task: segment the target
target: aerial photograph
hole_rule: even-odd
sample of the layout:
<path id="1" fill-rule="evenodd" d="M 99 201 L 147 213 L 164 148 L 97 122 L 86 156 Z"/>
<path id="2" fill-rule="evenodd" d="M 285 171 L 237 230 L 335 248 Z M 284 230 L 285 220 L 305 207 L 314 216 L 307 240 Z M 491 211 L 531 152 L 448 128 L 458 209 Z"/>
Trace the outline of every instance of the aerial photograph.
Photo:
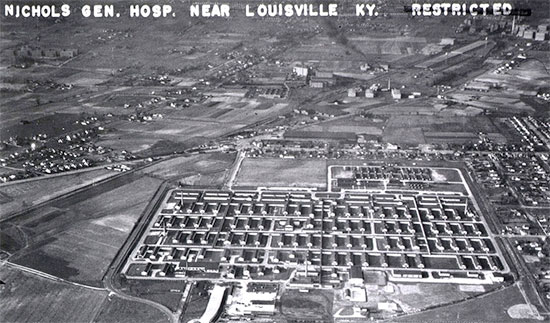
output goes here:
<path id="1" fill-rule="evenodd" d="M 550 0 L 455 0 L 441 3 L 435 0 L 102 0 L 0 0 L 0 322 L 4 323 L 241 323 L 362 323 L 531 323 L 550 322 Z"/>

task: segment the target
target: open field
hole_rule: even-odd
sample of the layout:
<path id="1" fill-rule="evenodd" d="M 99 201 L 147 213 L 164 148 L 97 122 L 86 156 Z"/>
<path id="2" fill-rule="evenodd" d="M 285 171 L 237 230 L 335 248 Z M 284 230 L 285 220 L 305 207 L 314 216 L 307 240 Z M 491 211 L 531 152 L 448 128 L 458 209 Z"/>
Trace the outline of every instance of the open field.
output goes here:
<path id="1" fill-rule="evenodd" d="M 234 186 L 281 186 L 304 187 L 324 187 L 326 184 L 326 162 L 323 160 L 304 160 L 282 159 L 260 159 L 246 158 L 243 162 L 237 175 L 237 179 Z"/>
<path id="2" fill-rule="evenodd" d="M 399 37 L 385 38 L 363 37 L 354 37 L 348 39 L 352 42 L 364 53 L 373 54 L 382 54 L 403 55 L 419 53 L 427 44 L 427 40 L 425 38 L 417 37 Z"/>
<path id="3" fill-rule="evenodd" d="M 489 133 L 498 133 L 498 130 L 489 118 L 480 116 L 472 117 L 446 116 L 448 117 L 436 116 L 392 115 L 388 121 L 384 130 L 383 136 L 383 140 L 387 142 L 409 144 L 438 143 L 460 143 L 478 140 L 478 132 Z M 500 140 L 506 140 L 504 137 Z"/>
<path id="4" fill-rule="evenodd" d="M 139 122 L 124 120 L 113 120 L 109 126 L 116 131 L 101 135 L 98 144 L 117 150 L 125 150 L 145 156 L 178 151 L 200 144 L 242 128 L 248 124 L 275 117 L 282 113 L 287 108 L 287 103 L 263 103 L 259 101 L 240 97 L 219 96 L 185 109 L 176 109 L 164 106 L 152 106 L 148 108 L 162 115 L 162 119 L 146 122 Z M 155 146 L 163 142 L 170 143 L 162 152 L 154 152 Z M 216 106 L 210 107 L 213 103 Z"/>
<path id="5" fill-rule="evenodd" d="M 432 171 L 432 179 L 436 182 L 461 182 L 462 180 L 459 171 L 455 170 L 456 169 L 444 168 L 433 168 Z"/>
<path id="6" fill-rule="evenodd" d="M 138 134 L 146 134 L 151 138 L 170 140 L 177 142 L 181 142 L 193 137 L 217 137 L 231 130 L 235 130 L 245 125 L 241 124 L 233 125 L 225 125 L 222 128 L 217 122 L 180 119 L 170 119 L 166 118 L 161 122 L 153 122 L 145 124 L 141 124 L 133 122 L 124 121 L 115 123 L 113 126 L 123 133 Z"/>
<path id="7" fill-rule="evenodd" d="M 131 133 L 132 132 L 125 133 L 119 132 L 121 133 L 103 135 L 100 138 L 99 144 L 106 147 L 117 150 L 126 150 L 134 154 L 138 154 L 143 155 L 143 152 L 148 150 L 155 146 L 160 140 L 160 139 L 149 136 L 147 134 Z M 177 150 L 176 145 L 172 145 L 171 150 L 172 152 Z"/>
<path id="8" fill-rule="evenodd" d="M 437 306 L 463 300 L 469 296 L 468 293 L 460 291 L 459 286 L 452 284 L 441 284 L 433 283 L 431 284 L 398 284 L 397 287 L 398 292 L 397 295 L 392 295 L 391 299 L 399 303 L 402 308 L 405 308 L 408 312 L 421 310 L 430 307 Z"/>
<path id="9" fill-rule="evenodd" d="M 179 157 L 164 161 L 144 169 L 143 172 L 152 176 L 168 180 L 176 180 L 189 185 L 197 185 L 218 186 L 223 185 L 224 178 L 227 176 L 228 170 L 234 161 L 235 157 L 235 153 L 227 153 L 215 152 L 217 153 L 193 155 L 194 156 Z"/>
<path id="10" fill-rule="evenodd" d="M 27 207 L 41 203 L 79 188 L 109 177 L 119 173 L 102 169 L 95 169 L 93 170 L 79 172 L 75 174 L 64 174 L 57 176 L 41 177 L 26 181 L 4 184 L 0 186 L 0 192 L 5 202 L 1 204 L 0 211 L 0 219 L 8 215 L 21 210 Z"/>
<path id="11" fill-rule="evenodd" d="M 181 302 L 183 292 L 186 286 L 186 283 L 181 281 L 176 282 L 170 281 L 146 280 L 122 280 L 120 290 L 129 295 L 133 295 L 141 298 L 148 299 L 163 305 L 174 312 L 176 311 Z"/>
<path id="12" fill-rule="evenodd" d="M 383 137 L 383 141 L 394 144 L 409 144 L 413 145 L 424 144 L 426 143 L 423 133 L 422 128 L 416 127 L 411 127 L 405 128 L 394 128 L 385 130 Z"/>
<path id="13" fill-rule="evenodd" d="M 392 319 L 392 322 L 414 323 L 427 322 L 483 322 L 500 323 L 541 322 L 537 320 L 523 319 L 512 319 L 507 312 L 508 308 L 516 304 L 521 304 L 525 302 L 517 287 L 513 286 L 503 290 L 456 304 L 433 309 L 417 314 L 408 315 L 400 318 Z"/>
<path id="14" fill-rule="evenodd" d="M 38 118 L 22 125 L 19 124 L 11 127 L 1 128 L 0 135 L 3 138 L 7 138 L 11 136 L 30 137 L 37 133 L 45 134 L 49 137 L 54 137 L 84 128 L 80 124 L 74 123 L 79 119 L 79 115 L 73 114 L 61 113 Z"/>
<path id="15" fill-rule="evenodd" d="M 8 223 L 0 223 L 0 249 L 5 252 L 10 254 L 25 247 L 26 243 L 26 238 L 24 234 L 18 227 Z"/>
<path id="16" fill-rule="evenodd" d="M 161 180 L 147 177 L 131 179 L 123 185 L 98 187 L 97 191 L 79 193 L 67 199 L 58 202 L 15 219 L 12 223 L 24 231 L 29 242 L 29 246 L 14 254 L 12 260 L 17 263 L 24 265 L 67 279 L 94 284 L 98 284 L 117 251 L 123 243 L 143 210 L 159 185 Z"/>
<path id="17" fill-rule="evenodd" d="M 490 119 L 486 117 L 458 117 L 418 116 L 392 116 L 387 124 L 387 128 L 404 128 L 412 126 L 420 127 L 431 132 L 477 132 L 481 131 L 487 133 L 496 131 L 495 127 Z"/>
<path id="18" fill-rule="evenodd" d="M 139 322 L 154 323 L 169 322 L 168 318 L 162 313 L 151 306 L 122 299 L 116 296 L 108 297 L 106 291 L 93 290 L 60 282 L 55 282 L 23 272 L 18 269 L 3 265 L 0 274 L 0 280 L 4 283 L 0 291 L 2 302 L 0 309 L 0 316 L 4 322 L 77 322 Z"/>
<path id="19" fill-rule="evenodd" d="M 332 315 L 333 295 L 333 291 L 329 290 L 316 290 L 310 289 L 306 292 L 302 292 L 297 290 L 286 290 L 281 297 L 281 313 L 288 319 L 301 320 L 324 320 L 331 319 Z"/>
<path id="20" fill-rule="evenodd" d="M 4 322 L 91 322 L 100 309 L 108 292 L 92 290 L 63 283 L 50 281 L 44 278 L 40 278 L 3 265 L 0 271 L 0 278 L 3 283 L 0 293 L 2 304 L 0 308 L 0 316 Z"/>
<path id="21" fill-rule="evenodd" d="M 334 132 L 353 132 L 357 134 L 365 134 L 374 136 L 378 136 L 382 135 L 386 120 L 380 118 L 368 119 L 355 116 L 336 120 L 329 120 L 321 123 L 300 128 L 301 131 L 311 131 Z"/>
<path id="22" fill-rule="evenodd" d="M 101 309 L 92 322 L 103 323 L 111 322 L 128 323 L 140 322 L 149 323 L 162 323 L 171 322 L 165 314 L 150 306 L 122 299 L 116 296 L 113 296 L 105 300 Z"/>

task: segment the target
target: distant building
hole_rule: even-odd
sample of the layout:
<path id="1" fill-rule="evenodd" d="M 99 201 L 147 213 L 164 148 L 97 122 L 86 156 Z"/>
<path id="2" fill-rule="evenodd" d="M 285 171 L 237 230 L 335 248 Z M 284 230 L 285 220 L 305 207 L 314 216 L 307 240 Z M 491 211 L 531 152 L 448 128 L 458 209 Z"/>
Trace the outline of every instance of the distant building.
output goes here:
<path id="1" fill-rule="evenodd" d="M 71 58 L 77 56 L 78 54 L 78 50 L 76 49 L 64 49 L 59 52 L 59 56 L 67 58 Z"/>
<path id="2" fill-rule="evenodd" d="M 464 86 L 465 90 L 473 90 L 477 91 L 488 92 L 490 89 L 490 87 L 487 83 L 473 81 L 468 83 Z"/>
<path id="3" fill-rule="evenodd" d="M 323 88 L 327 86 L 330 86 L 335 84 L 335 80 L 332 78 L 325 78 L 313 77 L 315 78 L 311 78 L 309 83 L 311 88 Z"/>
<path id="4" fill-rule="evenodd" d="M 364 285 L 364 279 L 362 266 L 351 266 L 349 270 L 349 278 L 348 282 L 352 285 L 360 286 Z"/>
<path id="5" fill-rule="evenodd" d="M 535 35 L 535 31 L 530 29 L 523 31 L 523 36 L 521 36 L 525 39 L 534 39 Z"/>
<path id="6" fill-rule="evenodd" d="M 401 99 L 402 95 L 400 90 L 398 89 L 392 89 L 391 92 L 392 98 L 395 99 Z"/>
<path id="7" fill-rule="evenodd" d="M 307 77 L 309 74 L 309 67 L 299 66 L 295 66 L 294 68 L 293 66 L 293 71 L 296 75 L 304 77 Z"/>
<path id="8" fill-rule="evenodd" d="M 215 273 L 219 272 L 219 262 L 200 261 L 196 262 L 191 262 L 181 261 L 179 267 L 179 268 L 183 268 L 188 271 L 194 271 L 210 273 Z"/>
<path id="9" fill-rule="evenodd" d="M 386 145 L 386 149 L 389 150 L 395 150 L 399 149 L 399 146 L 395 145 L 396 144 L 387 143 Z"/>
<path id="10" fill-rule="evenodd" d="M 353 287 L 355 288 L 345 289 L 345 298 L 350 301 L 355 302 L 366 302 L 367 300 L 365 289 L 357 287 Z"/>
<path id="11" fill-rule="evenodd" d="M 374 98 L 375 96 L 375 94 L 373 90 L 369 89 L 368 89 L 366 90 L 365 91 L 365 97 L 368 98 Z"/>
<path id="12" fill-rule="evenodd" d="M 455 39 L 453 38 L 442 38 L 440 42 L 440 45 L 446 46 L 447 45 L 454 45 L 455 43 Z"/>
<path id="13" fill-rule="evenodd" d="M 546 38 L 546 32 L 539 31 L 535 33 L 535 40 L 540 41 L 544 41 Z"/>
<path id="14" fill-rule="evenodd" d="M 15 56 L 23 57 L 40 58 L 70 58 L 74 57 L 78 55 L 78 49 L 63 49 L 61 50 L 53 48 L 48 49 L 44 49 L 40 47 L 26 45 L 14 51 Z"/>
<path id="15" fill-rule="evenodd" d="M 310 81 L 310 87 L 315 88 L 324 88 L 325 83 L 321 81 L 317 81 L 314 80 Z"/>
<path id="16" fill-rule="evenodd" d="M 360 94 L 361 90 L 360 88 L 354 87 L 356 88 L 352 88 L 348 89 L 348 97 L 356 97 Z"/>

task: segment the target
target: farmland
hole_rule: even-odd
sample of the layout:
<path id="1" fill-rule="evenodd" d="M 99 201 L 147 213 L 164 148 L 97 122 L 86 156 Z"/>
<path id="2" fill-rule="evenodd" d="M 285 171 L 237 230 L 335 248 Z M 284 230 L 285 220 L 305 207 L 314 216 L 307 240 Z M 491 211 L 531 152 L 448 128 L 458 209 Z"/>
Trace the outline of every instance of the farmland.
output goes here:
<path id="1" fill-rule="evenodd" d="M 0 279 L 3 283 L 0 292 L 0 296 L 3 301 L 0 310 L 0 317 L 6 322 L 111 322 L 115 320 L 119 322 L 147 322 L 154 323 L 169 322 L 163 313 L 152 307 L 144 304 L 126 300 L 116 296 L 108 296 L 106 291 L 90 289 L 61 282 L 53 281 L 27 273 L 7 265 L 2 265 L 0 273 Z"/>
<path id="2" fill-rule="evenodd" d="M 386 120 L 379 118 L 368 119 L 355 116 L 336 120 L 331 120 L 302 128 L 299 130 L 306 131 L 340 132 L 353 132 L 357 134 L 365 134 L 373 136 L 381 136 L 383 132 L 383 127 L 385 126 Z"/>
<path id="3" fill-rule="evenodd" d="M 0 308 L 0 316 L 4 322 L 36 322 L 40 321 L 51 322 L 88 322 L 92 320 L 100 309 L 107 296 L 107 292 L 103 291 L 92 290 L 63 283 L 50 281 L 44 278 L 39 278 L 4 265 L 0 269 L 0 278 L 3 283 L 0 293 L 2 304 Z"/>
<path id="4" fill-rule="evenodd" d="M 414 144 L 433 143 L 463 143 L 469 141 L 475 141 L 478 137 L 478 132 L 489 133 L 487 134 L 498 133 L 497 129 L 493 124 L 491 120 L 485 117 L 462 117 L 454 116 L 450 117 L 434 116 L 415 116 L 393 115 L 390 118 L 384 130 L 383 137 L 383 141 L 394 143 Z"/>
<path id="5" fill-rule="evenodd" d="M 93 322 L 101 323 L 112 322 L 114 321 L 124 323 L 142 322 L 153 323 L 163 323 L 170 322 L 168 318 L 162 313 L 156 309 L 150 306 L 144 306 L 143 304 L 129 301 L 116 296 L 112 296 L 104 301 L 102 308 L 94 319 Z"/>
<path id="6" fill-rule="evenodd" d="M 44 202 L 52 198 L 56 197 L 97 181 L 116 175 L 116 173 L 102 169 L 94 169 L 96 170 L 85 171 L 74 174 L 65 174 L 54 177 L 33 179 L 25 182 L 4 184 L 0 186 L 0 193 L 4 199 L 0 210 L 0 218 L 4 217 L 21 209 Z"/>
<path id="7" fill-rule="evenodd" d="M 18 226 L 24 232 L 29 243 L 27 247 L 13 254 L 12 261 L 64 278 L 96 285 L 101 281 L 104 272 L 125 240 L 131 229 L 159 185 L 160 181 L 151 177 L 133 178 L 124 185 L 110 187 L 106 185 L 95 191 L 84 191 L 61 201 L 52 203 L 45 207 L 18 218 L 13 224 Z"/>
<path id="8" fill-rule="evenodd" d="M 125 150 L 144 156 L 161 154 L 157 151 L 151 151 L 157 143 L 166 142 L 171 143 L 171 149 L 166 149 L 165 154 L 192 147 L 196 144 L 200 144 L 235 131 L 244 127 L 249 123 L 258 122 L 267 118 L 274 118 L 287 109 L 287 104 L 278 104 L 240 97 L 233 97 L 229 95 L 216 95 L 185 110 L 170 107 L 165 103 L 147 103 L 149 113 L 156 113 L 163 118 L 145 123 L 139 123 L 127 120 L 112 119 L 110 126 L 117 131 L 100 135 L 98 142 L 103 146 L 118 150 Z M 102 108 L 102 112 L 120 113 L 120 106 L 111 108 Z M 181 100 L 178 95 L 164 94 L 174 104 Z M 127 94 L 136 96 L 135 89 Z M 95 102 L 91 104 L 102 104 L 102 102 Z"/>
<path id="9" fill-rule="evenodd" d="M 243 161 L 241 168 L 237 176 L 235 186 L 277 186 L 318 187 L 324 187 L 326 184 L 326 165 L 324 160 L 308 160 L 304 161 L 288 159 L 258 159 L 248 158 Z"/>

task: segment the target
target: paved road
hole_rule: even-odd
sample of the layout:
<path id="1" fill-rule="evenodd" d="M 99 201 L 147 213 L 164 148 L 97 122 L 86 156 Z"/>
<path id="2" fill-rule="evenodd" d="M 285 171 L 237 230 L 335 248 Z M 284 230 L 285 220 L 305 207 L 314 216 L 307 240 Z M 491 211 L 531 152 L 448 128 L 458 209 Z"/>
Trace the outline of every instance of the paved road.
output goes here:
<path id="1" fill-rule="evenodd" d="M 245 154 L 243 151 L 239 151 L 239 152 L 232 167 L 230 175 L 225 185 L 224 186 L 225 189 L 231 189 L 242 164 L 245 158 Z"/>

